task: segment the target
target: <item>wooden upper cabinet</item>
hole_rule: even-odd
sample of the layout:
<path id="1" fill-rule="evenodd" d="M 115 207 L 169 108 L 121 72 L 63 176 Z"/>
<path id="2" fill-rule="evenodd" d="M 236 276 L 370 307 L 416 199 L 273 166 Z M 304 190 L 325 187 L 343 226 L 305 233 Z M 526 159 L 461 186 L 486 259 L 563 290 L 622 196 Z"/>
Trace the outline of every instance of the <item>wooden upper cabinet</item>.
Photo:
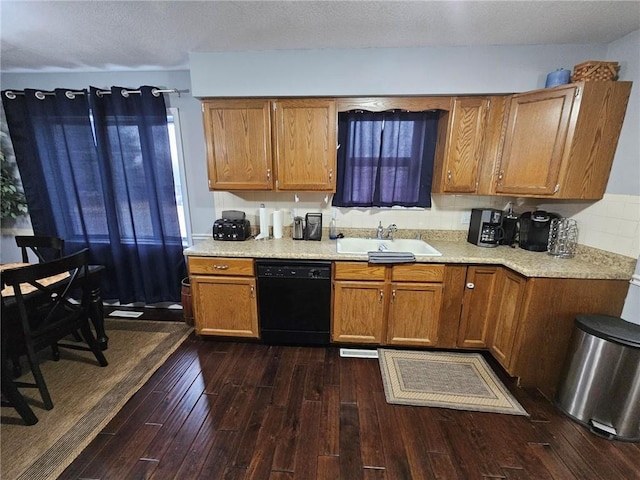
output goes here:
<path id="1" fill-rule="evenodd" d="M 268 100 L 231 99 L 227 100 L 203 100 L 203 113 L 208 162 L 209 190 L 271 190 L 273 186 L 272 151 L 270 105 Z"/>
<path id="2" fill-rule="evenodd" d="M 495 193 L 522 196 L 580 199 L 600 199 L 604 194 L 624 117 L 632 82 L 613 82 L 583 82 L 520 94 L 512 96 L 509 111 L 505 121 L 504 140 L 496 169 L 497 175 Z"/>
<path id="3" fill-rule="evenodd" d="M 512 96 L 496 189 L 497 193 L 540 195 L 551 195 L 556 192 L 560 167 L 565 147 L 574 97 L 579 89 L 574 85 L 557 89 L 550 89 Z"/>
<path id="4" fill-rule="evenodd" d="M 210 190 L 274 190 L 297 191 L 322 191 L 335 192 L 337 122 L 335 100 L 311 98 L 281 100 L 259 99 L 203 99 L 203 113 L 207 152 Z"/>
<path id="5" fill-rule="evenodd" d="M 337 123 L 335 99 L 290 99 L 274 101 L 275 146 L 276 184 L 276 190 L 301 191 L 309 190 L 335 192 L 336 185 L 337 143 Z"/>
<path id="6" fill-rule="evenodd" d="M 441 125 L 447 124 L 446 137 L 442 163 L 436 163 L 435 179 L 433 191 L 441 193 L 476 193 L 478 186 L 478 175 L 483 155 L 483 150 L 490 100 L 484 97 L 457 97 L 452 100 L 452 107 L 447 118 Z M 441 129 L 439 135 L 443 135 L 445 131 Z"/>

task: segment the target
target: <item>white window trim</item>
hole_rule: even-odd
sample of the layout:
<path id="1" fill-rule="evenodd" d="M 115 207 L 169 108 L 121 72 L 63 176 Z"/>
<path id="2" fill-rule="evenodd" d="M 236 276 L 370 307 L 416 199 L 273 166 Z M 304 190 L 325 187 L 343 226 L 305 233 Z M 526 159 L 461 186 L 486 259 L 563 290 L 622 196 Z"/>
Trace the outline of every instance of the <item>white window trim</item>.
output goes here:
<path id="1" fill-rule="evenodd" d="M 186 234 L 186 239 L 183 239 L 183 243 L 186 247 L 192 244 L 192 234 L 190 216 L 190 212 L 188 192 L 182 140 L 181 127 L 180 122 L 179 109 L 175 107 L 167 107 L 167 113 L 173 117 L 173 121 L 175 132 L 176 150 L 179 170 L 183 205 Z"/>

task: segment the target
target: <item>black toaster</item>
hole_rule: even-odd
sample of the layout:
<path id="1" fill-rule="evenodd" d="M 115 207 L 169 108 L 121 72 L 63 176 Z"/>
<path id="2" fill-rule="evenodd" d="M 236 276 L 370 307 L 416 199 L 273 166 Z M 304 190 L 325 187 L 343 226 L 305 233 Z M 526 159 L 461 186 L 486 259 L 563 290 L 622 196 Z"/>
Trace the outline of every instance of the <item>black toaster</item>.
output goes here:
<path id="1" fill-rule="evenodd" d="M 245 218 L 245 212 L 231 210 L 222 212 L 222 218 L 215 220 L 213 227 L 213 240 L 232 241 L 243 241 L 247 239 L 251 236 L 251 232 L 250 221 Z"/>

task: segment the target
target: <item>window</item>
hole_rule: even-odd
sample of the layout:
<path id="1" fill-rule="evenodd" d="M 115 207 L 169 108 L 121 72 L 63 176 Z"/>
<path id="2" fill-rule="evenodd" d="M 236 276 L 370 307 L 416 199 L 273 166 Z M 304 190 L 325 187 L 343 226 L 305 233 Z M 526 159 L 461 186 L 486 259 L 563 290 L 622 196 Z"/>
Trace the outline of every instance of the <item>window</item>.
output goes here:
<path id="1" fill-rule="evenodd" d="M 337 190 L 333 200 L 333 206 L 350 207 L 389 207 L 393 206 L 416 207 L 430 207 L 430 194 L 437 133 L 438 116 L 437 112 L 404 112 L 400 111 L 372 112 L 353 111 L 338 113 L 338 136 L 339 140 Z"/>
<path id="2" fill-rule="evenodd" d="M 173 171 L 176 201 L 178 211 L 179 223 L 183 246 L 188 246 L 191 235 L 190 229 L 188 198 L 187 194 L 184 161 L 182 149 L 180 122 L 178 108 L 167 108 L 167 119 Z"/>

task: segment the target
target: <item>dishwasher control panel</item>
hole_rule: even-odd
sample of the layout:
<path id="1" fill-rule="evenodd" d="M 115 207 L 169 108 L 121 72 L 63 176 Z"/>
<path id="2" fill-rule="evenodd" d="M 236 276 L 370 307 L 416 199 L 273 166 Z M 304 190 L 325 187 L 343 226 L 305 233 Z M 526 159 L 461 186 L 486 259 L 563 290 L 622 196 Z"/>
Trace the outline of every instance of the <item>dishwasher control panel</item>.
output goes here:
<path id="1" fill-rule="evenodd" d="M 298 265 L 291 265 L 285 264 L 273 265 L 257 264 L 257 273 L 258 277 L 287 278 L 321 279 L 331 279 L 331 269 L 330 265 L 306 265 L 302 264 Z"/>

